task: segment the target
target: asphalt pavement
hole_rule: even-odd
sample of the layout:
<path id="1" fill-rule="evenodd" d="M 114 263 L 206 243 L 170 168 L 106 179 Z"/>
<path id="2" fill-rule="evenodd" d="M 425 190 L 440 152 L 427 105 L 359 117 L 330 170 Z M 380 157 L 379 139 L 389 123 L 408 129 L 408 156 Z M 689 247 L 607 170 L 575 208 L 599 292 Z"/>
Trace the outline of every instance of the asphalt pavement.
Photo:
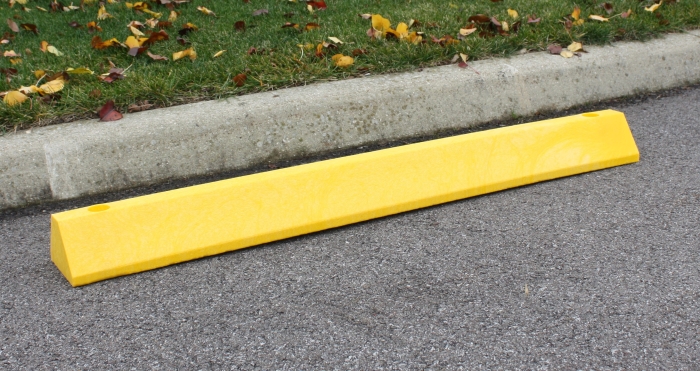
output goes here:
<path id="1" fill-rule="evenodd" d="M 205 369 L 437 369 L 658 369 L 695 370 L 700 363 L 700 92 L 698 86 L 640 99 L 603 105 L 625 113 L 642 156 L 639 163 L 527 186 L 300 237 L 80 287 L 73 289 L 49 260 L 49 213 L 97 202 L 159 190 L 145 189 L 0 213 L 0 369 L 103 369 Z"/>

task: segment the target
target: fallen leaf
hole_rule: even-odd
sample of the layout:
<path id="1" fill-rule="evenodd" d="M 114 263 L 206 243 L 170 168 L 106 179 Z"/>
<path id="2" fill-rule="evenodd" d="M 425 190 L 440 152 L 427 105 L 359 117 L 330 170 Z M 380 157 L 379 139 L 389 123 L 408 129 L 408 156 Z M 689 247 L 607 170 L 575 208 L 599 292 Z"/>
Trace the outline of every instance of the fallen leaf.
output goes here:
<path id="1" fill-rule="evenodd" d="M 339 39 L 335 37 L 328 37 L 328 39 L 335 43 L 339 44 L 343 44 L 344 42 Z"/>
<path id="2" fill-rule="evenodd" d="M 146 35 L 137 28 L 132 26 L 129 26 L 129 29 L 133 35 L 138 36 L 144 36 Z"/>
<path id="3" fill-rule="evenodd" d="M 514 19 L 516 19 L 520 16 L 519 15 L 517 11 L 512 9 L 508 9 L 507 11 L 510 17 Z"/>
<path id="4" fill-rule="evenodd" d="M 580 7 L 576 6 L 571 14 L 571 17 L 575 20 L 579 20 L 580 18 L 580 14 L 581 12 Z"/>
<path id="5" fill-rule="evenodd" d="M 385 18 L 378 14 L 373 14 L 371 18 L 372 26 L 373 29 L 382 32 L 389 30 L 391 25 L 389 20 Z"/>
<path id="6" fill-rule="evenodd" d="M 299 27 L 299 25 L 295 23 L 286 22 L 285 24 L 280 27 L 283 28 L 293 28 L 298 29 Z"/>
<path id="7" fill-rule="evenodd" d="M 64 54 L 58 50 L 55 46 L 51 45 L 50 44 L 47 48 L 47 51 L 50 53 L 60 57 L 61 56 L 65 55 Z"/>
<path id="8" fill-rule="evenodd" d="M 189 48 L 187 49 L 179 52 L 173 53 L 173 61 L 176 61 L 180 59 L 185 57 L 189 57 L 191 61 L 192 60 L 196 60 L 197 55 L 193 48 Z"/>
<path id="9" fill-rule="evenodd" d="M 25 30 L 30 31 L 37 35 L 39 33 L 36 25 L 27 23 L 19 24 L 21 25 L 19 26 Z"/>
<path id="10" fill-rule="evenodd" d="M 468 18 L 469 23 L 470 22 L 477 23 L 487 23 L 491 22 L 491 18 L 483 14 L 478 14 Z"/>
<path id="11" fill-rule="evenodd" d="M 334 62 L 337 67 L 339 67 L 343 68 L 351 66 L 354 62 L 354 58 L 353 58 L 349 56 L 345 56 L 342 54 L 336 54 L 331 58 Z"/>
<path id="12" fill-rule="evenodd" d="M 613 5 L 610 3 L 606 2 L 601 5 L 602 6 L 604 10 L 605 9 L 608 14 L 612 14 L 614 12 Z"/>
<path id="13" fill-rule="evenodd" d="M 213 55 L 213 58 L 216 58 L 220 56 L 226 52 L 226 50 L 221 50 L 219 51 Z"/>
<path id="14" fill-rule="evenodd" d="M 632 10 L 631 8 L 626 12 L 624 12 L 620 14 L 621 18 L 627 18 L 632 14 Z"/>
<path id="15" fill-rule="evenodd" d="M 16 64 L 20 64 L 22 63 L 22 59 L 20 58 L 10 58 L 10 63 L 14 65 Z"/>
<path id="16" fill-rule="evenodd" d="M 550 53 L 550 54 L 554 54 L 559 55 L 563 49 L 563 47 L 559 45 L 553 44 L 551 45 L 549 45 L 547 49 Z"/>
<path id="17" fill-rule="evenodd" d="M 539 23 L 541 20 L 542 19 L 535 16 L 537 15 L 533 14 L 529 16 L 528 17 L 527 23 L 531 24 L 532 23 Z"/>
<path id="18" fill-rule="evenodd" d="M 38 79 L 42 78 L 47 73 L 43 70 L 37 70 L 35 71 L 34 72 L 34 76 Z"/>
<path id="19" fill-rule="evenodd" d="M 216 14 L 212 11 L 207 8 L 202 6 L 198 6 L 197 9 L 198 10 L 203 13 L 207 15 L 216 17 Z"/>
<path id="20" fill-rule="evenodd" d="M 127 47 L 124 45 L 115 38 L 109 39 L 111 40 L 104 41 L 98 36 L 97 35 L 92 38 L 91 42 L 91 46 L 95 49 L 101 50 L 110 47 L 118 46 Z"/>
<path id="21" fill-rule="evenodd" d="M 40 51 L 45 52 L 46 52 L 49 45 L 50 44 L 46 41 L 41 41 L 40 44 Z"/>
<path id="22" fill-rule="evenodd" d="M 104 6 L 105 5 L 101 5 L 98 11 L 97 18 L 99 20 L 103 20 L 108 18 L 112 18 L 113 16 L 107 12 Z"/>
<path id="23" fill-rule="evenodd" d="M 181 30 L 177 31 L 180 36 L 183 36 L 189 33 L 190 32 L 198 30 L 198 27 L 195 25 L 191 23 L 186 23 L 186 24 L 182 26 Z"/>
<path id="24" fill-rule="evenodd" d="M 153 107 L 155 105 L 148 102 L 150 101 L 144 100 L 146 101 L 140 102 L 140 104 L 134 103 L 128 106 L 127 111 L 131 113 L 136 112 L 147 110 Z"/>
<path id="25" fill-rule="evenodd" d="M 92 98 L 97 98 L 101 97 L 102 93 L 101 90 L 97 89 L 93 89 L 88 95 Z"/>
<path id="26" fill-rule="evenodd" d="M 268 9 L 260 9 L 253 11 L 252 15 L 255 16 L 257 16 L 269 14 L 269 13 Z"/>
<path id="27" fill-rule="evenodd" d="M 574 56 L 574 53 L 566 49 L 561 51 L 560 55 L 565 58 L 570 58 Z"/>
<path id="28" fill-rule="evenodd" d="M 321 0 L 317 1 L 309 1 L 307 2 L 307 6 L 309 6 L 315 9 L 323 10 L 327 8 L 327 6 L 324 0 Z"/>
<path id="29" fill-rule="evenodd" d="M 233 77 L 233 81 L 234 81 L 237 87 L 242 87 L 245 83 L 247 79 L 247 76 L 244 72 Z"/>
<path id="30" fill-rule="evenodd" d="M 77 68 L 67 68 L 66 71 L 69 74 L 93 74 L 95 73 L 91 70 L 85 67 L 81 67 Z"/>
<path id="31" fill-rule="evenodd" d="M 321 28 L 320 27 L 320 25 L 316 23 L 310 22 L 312 23 L 307 23 L 305 27 L 304 28 L 305 31 L 309 31 L 317 29 Z"/>
<path id="32" fill-rule="evenodd" d="M 89 32 L 100 31 L 102 31 L 102 29 L 96 22 L 92 21 L 85 26 L 87 27 Z"/>
<path id="33" fill-rule="evenodd" d="M 147 50 L 147 54 L 151 59 L 159 61 L 168 61 L 168 58 L 160 55 L 153 54 L 148 51 Z"/>
<path id="34" fill-rule="evenodd" d="M 122 119 L 123 115 L 117 111 L 112 100 L 108 100 L 98 113 L 100 121 L 114 121 Z"/>
<path id="35" fill-rule="evenodd" d="M 368 54 L 367 50 L 363 49 L 355 49 L 352 51 L 352 55 L 355 56 L 364 55 Z"/>
<path id="36" fill-rule="evenodd" d="M 572 42 L 567 48 L 568 50 L 572 52 L 583 51 L 583 47 L 582 43 L 578 42 Z"/>
<path id="37" fill-rule="evenodd" d="M 368 14 L 369 13 L 365 14 L 359 14 L 357 15 L 364 19 L 368 20 L 372 18 L 372 14 Z"/>
<path id="38" fill-rule="evenodd" d="M 18 26 L 15 22 L 8 18 L 7 21 L 7 23 L 10 28 L 13 32 L 17 33 L 20 31 Z"/>
<path id="39" fill-rule="evenodd" d="M 173 22 L 176 20 L 177 20 L 178 14 L 179 13 L 171 9 L 170 15 L 169 13 L 168 21 Z"/>
<path id="40" fill-rule="evenodd" d="M 43 95 L 48 94 L 53 94 L 57 92 L 62 90 L 64 87 L 64 81 L 60 79 L 56 79 L 48 82 L 38 87 L 40 89 L 39 93 Z"/>
<path id="41" fill-rule="evenodd" d="M 15 57 L 20 57 L 20 55 L 15 52 L 13 51 L 15 50 L 9 50 L 4 52 L 3 51 L 3 56 L 6 57 L 10 58 Z"/>
<path id="42" fill-rule="evenodd" d="M 662 5 L 663 1 L 654 4 L 649 7 L 644 7 L 645 11 L 653 12 L 655 11 Z"/>
<path id="43" fill-rule="evenodd" d="M 76 21 L 73 21 L 69 22 L 69 24 L 70 27 L 78 29 L 84 27 L 81 24 Z"/>
<path id="44" fill-rule="evenodd" d="M 4 96 L 3 101 L 3 102 L 9 106 L 13 106 L 22 103 L 28 99 L 28 96 L 18 91 L 10 91 Z"/>
<path id="45" fill-rule="evenodd" d="M 236 31 L 243 32 L 245 31 L 246 26 L 244 21 L 238 21 L 234 23 L 234 28 Z"/>
<path id="46" fill-rule="evenodd" d="M 589 15 L 589 19 L 590 19 L 603 22 L 608 22 L 609 20 L 610 19 L 597 15 Z"/>
<path id="47" fill-rule="evenodd" d="M 37 9 L 43 12 L 48 12 L 48 10 L 44 8 L 37 6 L 36 5 L 36 9 Z"/>

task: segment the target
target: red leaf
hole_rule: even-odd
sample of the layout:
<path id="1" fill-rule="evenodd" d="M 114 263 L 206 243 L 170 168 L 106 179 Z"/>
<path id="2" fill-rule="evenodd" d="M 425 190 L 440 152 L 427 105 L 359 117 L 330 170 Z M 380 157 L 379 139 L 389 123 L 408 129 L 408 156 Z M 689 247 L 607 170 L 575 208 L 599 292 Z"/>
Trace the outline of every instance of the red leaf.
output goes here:
<path id="1" fill-rule="evenodd" d="M 235 30 L 240 32 L 244 32 L 246 27 L 245 22 L 241 20 L 234 23 L 234 28 Z"/>
<path id="2" fill-rule="evenodd" d="M 247 76 L 244 72 L 233 77 L 233 81 L 235 82 L 237 87 L 242 87 L 245 83 L 247 79 Z"/>
<path id="3" fill-rule="evenodd" d="M 100 116 L 100 121 L 114 121 L 122 119 L 123 115 L 115 109 L 113 100 L 108 100 L 98 113 L 99 118 Z"/>
<path id="4" fill-rule="evenodd" d="M 309 1 L 308 0 L 307 5 L 309 5 L 316 9 L 322 10 L 327 8 L 326 4 L 324 0 L 321 0 L 317 1 Z"/>

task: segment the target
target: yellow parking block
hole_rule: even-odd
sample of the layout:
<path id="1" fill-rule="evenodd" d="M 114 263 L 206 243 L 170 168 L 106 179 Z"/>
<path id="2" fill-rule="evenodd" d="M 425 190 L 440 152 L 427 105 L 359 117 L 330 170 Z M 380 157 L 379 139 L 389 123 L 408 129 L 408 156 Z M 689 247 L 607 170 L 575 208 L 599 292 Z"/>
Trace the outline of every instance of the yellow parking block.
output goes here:
<path id="1" fill-rule="evenodd" d="M 606 110 L 440 139 L 262 173 L 53 214 L 51 220 L 51 258 L 73 287 L 81 285 L 312 232 L 550 179 L 636 162 L 639 154 L 624 115 L 617 111 Z"/>

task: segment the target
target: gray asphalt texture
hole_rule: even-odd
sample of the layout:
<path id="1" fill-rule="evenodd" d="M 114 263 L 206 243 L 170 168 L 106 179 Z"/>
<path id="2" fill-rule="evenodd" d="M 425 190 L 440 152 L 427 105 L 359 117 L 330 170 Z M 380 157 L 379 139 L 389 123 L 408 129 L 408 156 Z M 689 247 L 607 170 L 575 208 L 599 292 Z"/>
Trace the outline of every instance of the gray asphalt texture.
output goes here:
<path id="1" fill-rule="evenodd" d="M 166 369 L 369 369 L 699 369 L 700 358 L 700 87 L 691 87 L 671 94 L 605 105 L 626 114 L 642 155 L 639 163 L 504 191 L 84 286 L 72 289 L 49 260 L 49 213 L 99 202 L 100 198 L 41 206 L 0 214 L 0 369 Z M 135 195 L 124 193 L 101 196 L 106 199 Z"/>

